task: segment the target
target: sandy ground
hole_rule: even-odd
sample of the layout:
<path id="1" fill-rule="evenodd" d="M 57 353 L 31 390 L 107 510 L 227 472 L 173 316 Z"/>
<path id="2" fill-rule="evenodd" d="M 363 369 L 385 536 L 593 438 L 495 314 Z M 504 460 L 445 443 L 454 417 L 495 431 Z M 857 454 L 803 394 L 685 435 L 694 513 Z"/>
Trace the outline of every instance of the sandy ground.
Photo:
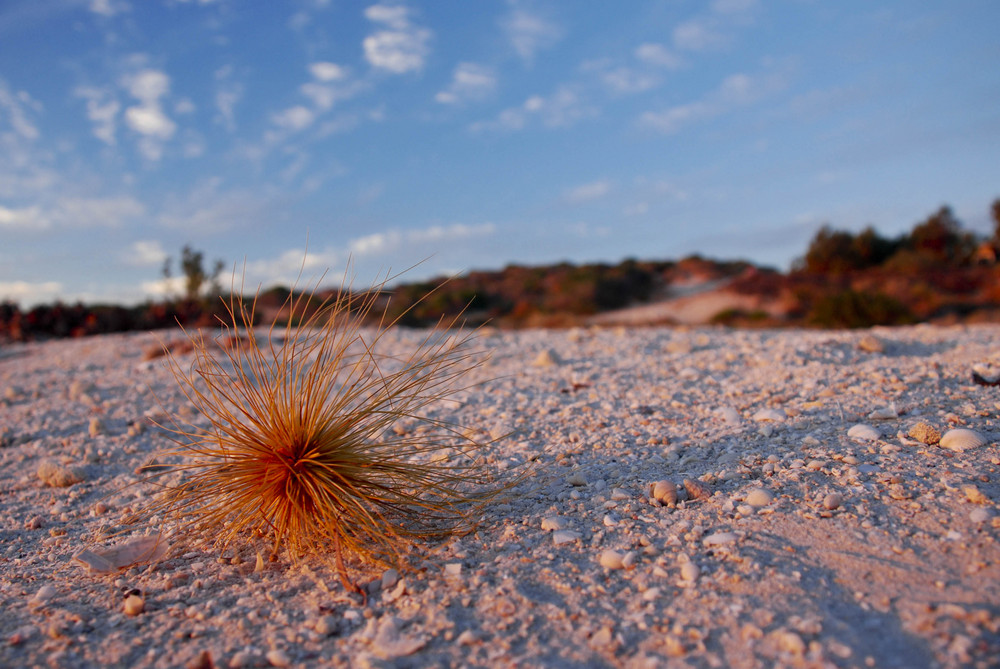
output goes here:
<path id="1" fill-rule="evenodd" d="M 436 406 L 435 413 L 493 436 L 510 433 L 491 453 L 496 466 L 511 469 L 536 459 L 534 473 L 488 510 L 477 533 L 433 546 L 414 572 L 399 574 L 351 564 L 370 593 L 366 604 L 344 592 L 335 574 L 322 563 L 294 567 L 284 559 L 258 564 L 253 546 L 218 554 L 185 547 L 183 535 L 170 536 L 168 557 L 102 576 L 72 558 L 84 549 L 98 552 L 170 528 L 128 526 L 125 519 L 152 493 L 137 471 L 168 441 L 147 419 L 188 409 L 163 361 L 142 359 L 156 338 L 150 333 L 1 347 L 0 355 L 0 667 L 486 666 L 491 667 L 762 667 L 1000 667 L 1000 521 L 995 513 L 1000 494 L 1000 388 L 972 383 L 974 370 L 989 379 L 1000 367 L 1000 327 L 919 327 L 861 332 L 742 331 L 665 329 L 486 332 L 478 341 L 493 357 L 478 373 L 488 384 L 462 394 L 463 407 Z M 421 333 L 400 330 L 387 343 L 406 350 Z M 965 427 L 979 434 L 953 433 L 937 444 L 934 436 Z"/>

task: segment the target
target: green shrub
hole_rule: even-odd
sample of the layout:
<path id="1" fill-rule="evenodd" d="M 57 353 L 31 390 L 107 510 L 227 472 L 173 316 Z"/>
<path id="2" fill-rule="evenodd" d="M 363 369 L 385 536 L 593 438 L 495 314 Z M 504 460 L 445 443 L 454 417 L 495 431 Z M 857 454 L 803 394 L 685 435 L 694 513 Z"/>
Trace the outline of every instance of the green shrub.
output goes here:
<path id="1" fill-rule="evenodd" d="M 913 323 L 915 319 L 907 306 L 895 299 L 882 293 L 848 290 L 818 296 L 812 303 L 807 316 L 807 323 L 816 326 L 830 328 L 863 328 L 878 325 L 897 325 Z"/>

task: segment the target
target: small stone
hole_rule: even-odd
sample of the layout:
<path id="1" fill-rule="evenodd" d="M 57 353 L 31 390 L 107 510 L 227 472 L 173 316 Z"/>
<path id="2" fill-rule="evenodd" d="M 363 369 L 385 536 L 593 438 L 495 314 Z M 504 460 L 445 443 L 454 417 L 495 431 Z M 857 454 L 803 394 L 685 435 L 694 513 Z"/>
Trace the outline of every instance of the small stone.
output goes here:
<path id="1" fill-rule="evenodd" d="M 339 629 L 338 621 L 333 615 L 322 615 L 316 622 L 315 631 L 321 635 L 328 636 L 336 633 Z"/>
<path id="2" fill-rule="evenodd" d="M 746 503 L 754 507 L 761 507 L 768 506 L 773 500 L 773 496 L 768 490 L 761 488 L 752 488 L 747 493 L 745 499 Z"/>
<path id="3" fill-rule="evenodd" d="M 825 496 L 823 500 L 823 506 L 828 510 L 834 510 L 840 507 L 843 502 L 843 496 L 839 493 L 830 493 Z"/>
<path id="4" fill-rule="evenodd" d="M 559 355 L 554 351 L 550 349 L 545 349 L 539 353 L 531 364 L 536 367 L 548 367 L 562 364 L 562 361 Z"/>
<path id="5" fill-rule="evenodd" d="M 571 530 L 558 530 L 553 532 L 552 536 L 554 545 L 560 545 L 574 542 L 582 537 L 581 533 Z"/>
<path id="6" fill-rule="evenodd" d="M 124 613 L 129 616 L 136 616 L 144 611 L 144 601 L 142 597 L 134 594 L 131 594 L 124 599 L 123 609 Z"/>
<path id="7" fill-rule="evenodd" d="M 734 427 L 741 425 L 741 416 L 736 408 L 729 406 L 719 408 L 716 412 L 719 417 L 728 425 Z"/>
<path id="8" fill-rule="evenodd" d="M 567 478 L 567 483 L 573 486 L 578 487 L 586 486 L 587 482 L 586 478 L 579 473 L 575 472 Z"/>
<path id="9" fill-rule="evenodd" d="M 589 641 L 590 646 L 596 648 L 600 648 L 608 646 L 613 642 L 613 632 L 609 626 L 602 626 L 598 631 L 593 634 Z"/>
<path id="10" fill-rule="evenodd" d="M 541 524 L 541 529 L 545 531 L 556 531 L 566 529 L 569 525 L 568 519 L 562 516 L 549 516 L 542 519 Z"/>
<path id="11" fill-rule="evenodd" d="M 105 430 L 103 422 L 97 417 L 93 417 L 90 421 L 88 430 L 90 437 L 94 438 L 102 434 L 104 434 Z"/>
<path id="12" fill-rule="evenodd" d="M 247 651 L 238 651 L 231 656 L 228 666 L 231 669 L 242 669 L 254 666 L 257 662 L 257 658 L 251 653 Z"/>
<path id="13" fill-rule="evenodd" d="M 37 470 L 37 476 L 42 482 L 51 487 L 67 487 L 84 480 L 84 476 L 83 471 L 79 468 L 64 465 L 53 460 L 46 459 L 41 462 Z"/>
<path id="14" fill-rule="evenodd" d="M 604 567 L 608 569 L 620 569 L 624 568 L 624 555 L 618 551 L 611 549 L 604 549 L 599 556 L 599 563 Z"/>
<path id="15" fill-rule="evenodd" d="M 44 524 L 44 520 L 42 516 L 36 515 L 30 518 L 25 524 L 25 528 L 31 530 L 42 528 Z"/>
<path id="16" fill-rule="evenodd" d="M 941 436 L 939 431 L 929 423 L 921 421 L 913 425 L 908 432 L 908 436 L 924 444 L 931 445 L 937 444 L 940 440 Z"/>
<path id="17" fill-rule="evenodd" d="M 801 655 L 805 653 L 806 645 L 804 641 L 800 635 L 794 632 L 786 630 L 779 630 L 775 632 L 777 644 L 781 650 L 794 655 Z"/>
<path id="18" fill-rule="evenodd" d="M 274 649 L 267 652 L 265 657 L 272 667 L 289 667 L 292 663 L 291 659 L 286 652 L 280 649 Z"/>
<path id="19" fill-rule="evenodd" d="M 697 580 L 700 575 L 700 569 L 696 563 L 688 561 L 681 564 L 680 571 L 681 579 L 686 582 L 693 582 Z"/>
<path id="20" fill-rule="evenodd" d="M 980 504 L 984 505 L 989 503 L 989 498 L 975 485 L 971 484 L 967 484 L 962 486 L 963 491 L 969 501 L 976 504 Z"/>
<path id="21" fill-rule="evenodd" d="M 400 578 L 398 570 L 391 568 L 382 573 L 381 580 L 381 589 L 384 591 L 388 590 L 393 587 L 399 582 Z"/>
<path id="22" fill-rule="evenodd" d="M 763 422 L 767 421 L 774 422 L 784 421 L 787 416 L 786 412 L 780 409 L 766 408 L 758 411 L 752 416 L 753 420 L 759 422 Z"/>
<path id="23" fill-rule="evenodd" d="M 972 510 L 969 515 L 970 521 L 978 524 L 989 520 L 991 514 L 986 508 L 978 507 Z"/>
<path id="24" fill-rule="evenodd" d="M 464 630 L 455 640 L 458 645 L 463 646 L 468 646 L 474 644 L 479 640 L 476 634 L 470 630 Z"/>
<path id="25" fill-rule="evenodd" d="M 447 563 L 444 567 L 444 572 L 446 576 L 452 577 L 456 577 L 461 576 L 463 565 L 460 563 Z"/>
<path id="26" fill-rule="evenodd" d="M 43 604 L 58 595 L 58 590 L 52 584 L 47 584 L 42 586 L 36 593 L 32 599 L 32 602 L 36 604 Z"/>

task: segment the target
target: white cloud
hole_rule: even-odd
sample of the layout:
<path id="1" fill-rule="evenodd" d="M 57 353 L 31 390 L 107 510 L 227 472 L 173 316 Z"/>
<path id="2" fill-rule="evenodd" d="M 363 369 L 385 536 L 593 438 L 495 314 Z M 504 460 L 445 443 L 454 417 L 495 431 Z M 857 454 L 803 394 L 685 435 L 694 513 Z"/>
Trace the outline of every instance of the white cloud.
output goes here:
<path id="1" fill-rule="evenodd" d="M 193 101 L 188 98 L 182 98 L 175 103 L 174 110 L 176 114 L 190 114 L 196 111 L 196 106 Z"/>
<path id="2" fill-rule="evenodd" d="M 111 17 L 121 13 L 127 12 L 131 10 L 129 3 L 124 0 L 90 0 L 89 10 L 104 17 Z"/>
<path id="3" fill-rule="evenodd" d="M 58 282 L 31 283 L 23 281 L 0 282 L 0 300 L 8 300 L 29 306 L 36 304 L 55 302 L 63 292 L 62 284 Z"/>
<path id="4" fill-rule="evenodd" d="M 162 266 L 168 257 L 168 253 L 164 250 L 161 242 L 154 240 L 141 240 L 133 243 L 125 254 L 123 260 L 127 263 L 136 266 L 148 267 L 151 266 Z"/>
<path id="5" fill-rule="evenodd" d="M 347 77 L 347 70 L 341 66 L 331 62 L 316 62 L 309 65 L 309 70 L 313 77 L 320 81 L 325 82 L 335 81 Z"/>
<path id="6" fill-rule="evenodd" d="M 739 73 L 726 77 L 717 88 L 702 99 L 656 112 L 650 111 L 641 115 L 639 123 L 665 134 L 675 133 L 685 125 L 724 114 L 735 108 L 751 104 L 786 87 L 787 83 L 785 74 L 778 72 L 772 72 L 757 76 L 753 76 Z"/>
<path id="7" fill-rule="evenodd" d="M 51 227 L 51 221 L 42 211 L 40 207 L 34 206 L 17 209 L 8 208 L 0 205 L 0 229 L 21 229 L 44 230 Z"/>
<path id="8" fill-rule="evenodd" d="M 493 130 L 518 130 L 524 128 L 530 119 L 537 119 L 549 127 L 566 127 L 582 119 L 597 115 L 597 109 L 585 102 L 573 87 L 561 86 L 549 97 L 539 96 L 530 96 L 521 106 L 503 110 L 494 121 L 478 122 L 471 126 L 472 131 Z"/>
<path id="9" fill-rule="evenodd" d="M 176 130 L 176 124 L 157 106 L 133 106 L 126 109 L 125 118 L 127 125 L 132 129 L 142 135 L 165 140 L 170 138 Z"/>
<path id="10" fill-rule="evenodd" d="M 281 112 L 273 115 L 272 119 L 274 123 L 283 129 L 293 132 L 301 131 L 311 125 L 315 118 L 315 114 L 309 109 L 303 106 L 299 105 L 284 110 Z"/>
<path id="11" fill-rule="evenodd" d="M 404 230 L 392 230 L 372 234 L 352 240 L 348 245 L 350 255 L 360 257 L 384 254 L 421 244 L 432 244 L 440 245 L 459 240 L 493 235 L 496 231 L 495 225 L 490 223 L 476 225 L 456 224 L 445 226 L 432 226 L 424 229 Z"/>
<path id="12" fill-rule="evenodd" d="M 121 109 L 121 105 L 114 97 L 113 93 L 106 90 L 89 87 L 78 87 L 74 92 L 76 96 L 86 100 L 86 110 L 88 119 L 93 124 L 93 135 L 110 146 L 116 145 L 116 137 L 118 113 Z"/>
<path id="13" fill-rule="evenodd" d="M 366 37 L 363 41 L 363 47 L 366 59 L 374 67 L 398 74 L 421 70 L 429 51 L 428 43 L 433 33 L 427 29 L 413 24 L 410 20 L 410 9 L 402 5 L 374 5 L 365 10 L 365 16 L 374 23 L 382 25 L 382 29 Z"/>
<path id="14" fill-rule="evenodd" d="M 138 145 L 140 153 L 148 160 L 157 161 L 162 157 L 163 143 L 171 138 L 178 127 L 164 112 L 160 101 L 169 93 L 170 77 L 162 71 L 146 68 L 123 78 L 122 84 L 132 97 L 139 101 L 139 105 L 134 105 L 127 108 L 124 115 L 126 125 L 141 136 Z"/>
<path id="15" fill-rule="evenodd" d="M 659 86 L 662 82 L 661 77 L 655 73 L 626 66 L 615 66 L 608 60 L 585 62 L 581 69 L 586 72 L 593 72 L 604 87 L 614 94 L 630 94 L 639 93 Z"/>
<path id="16" fill-rule="evenodd" d="M 611 192 L 612 186 L 611 182 L 607 180 L 600 180 L 593 182 L 581 185 L 568 190 L 564 194 L 563 198 L 567 203 L 574 204 L 579 204 L 596 200 L 606 196 Z"/>
<path id="17" fill-rule="evenodd" d="M 551 47 L 563 37 L 563 31 L 560 26 L 537 13 L 532 12 L 515 4 L 511 12 L 502 22 L 502 26 L 514 50 L 522 59 L 529 63 L 533 61 L 535 56 L 540 50 Z"/>
<path id="18" fill-rule="evenodd" d="M 634 54 L 636 58 L 642 62 L 652 66 L 668 69 L 676 69 L 682 66 L 683 62 L 681 58 L 662 44 L 654 43 L 645 43 L 638 46 L 635 50 Z"/>
<path id="19" fill-rule="evenodd" d="M 227 232 L 243 229 L 268 220 L 271 215 L 270 202 L 267 195 L 258 191 L 242 190 L 220 191 L 220 179 L 214 178 L 202 183 L 191 192 L 170 198 L 157 218 L 157 223 L 171 229 L 210 234 Z"/>
<path id="20" fill-rule="evenodd" d="M 496 76 L 491 68 L 473 63 L 461 63 L 455 69 L 452 81 L 448 88 L 438 93 L 435 97 L 436 102 L 447 104 L 455 104 L 472 100 L 480 100 L 492 93 L 496 87 Z"/>

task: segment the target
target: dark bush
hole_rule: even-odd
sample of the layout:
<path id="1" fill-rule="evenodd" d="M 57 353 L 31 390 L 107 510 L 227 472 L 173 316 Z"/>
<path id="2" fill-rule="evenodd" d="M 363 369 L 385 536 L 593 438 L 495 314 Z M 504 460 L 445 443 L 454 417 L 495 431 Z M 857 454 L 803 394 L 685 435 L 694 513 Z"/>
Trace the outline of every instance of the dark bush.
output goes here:
<path id="1" fill-rule="evenodd" d="M 915 319 L 909 309 L 899 301 L 881 293 L 850 290 L 846 290 L 833 293 L 820 295 L 814 299 L 809 309 L 806 320 L 811 325 L 827 328 L 863 328 L 878 325 L 899 325 L 913 323 Z"/>

